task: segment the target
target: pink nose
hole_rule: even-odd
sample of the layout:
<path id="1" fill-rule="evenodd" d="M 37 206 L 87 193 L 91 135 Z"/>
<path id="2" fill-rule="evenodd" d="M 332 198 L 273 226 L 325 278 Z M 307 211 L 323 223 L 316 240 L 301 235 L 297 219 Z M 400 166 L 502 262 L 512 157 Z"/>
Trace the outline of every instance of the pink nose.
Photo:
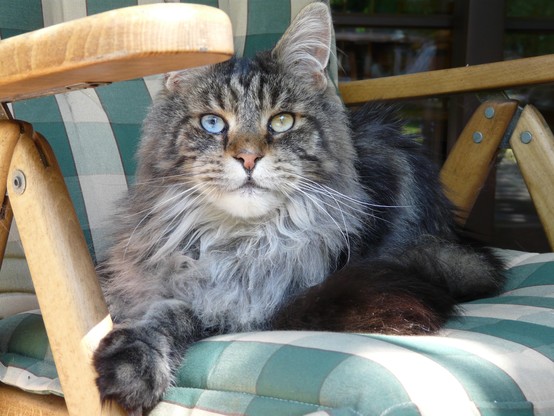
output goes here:
<path id="1" fill-rule="evenodd" d="M 263 157 L 263 155 L 261 154 L 250 152 L 241 152 L 235 156 L 235 160 L 236 159 L 241 162 L 244 168 L 245 169 L 250 171 L 254 169 L 255 166 L 257 161 Z"/>

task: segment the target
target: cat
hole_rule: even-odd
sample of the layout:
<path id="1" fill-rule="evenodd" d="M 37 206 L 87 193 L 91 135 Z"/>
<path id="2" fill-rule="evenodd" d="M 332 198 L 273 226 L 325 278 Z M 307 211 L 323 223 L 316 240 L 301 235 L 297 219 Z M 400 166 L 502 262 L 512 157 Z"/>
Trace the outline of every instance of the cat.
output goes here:
<path id="1" fill-rule="evenodd" d="M 93 355 L 102 400 L 117 400 L 130 414 L 139 414 L 155 406 L 169 386 L 188 346 L 199 339 L 226 332 L 279 329 L 359 331 L 393 334 L 428 334 L 437 330 L 453 314 L 459 302 L 496 293 L 503 283 L 502 264 L 487 250 L 462 245 L 457 236 L 453 208 L 444 195 L 435 168 L 412 137 L 402 135 L 402 124 L 395 112 L 383 106 L 367 105 L 351 113 L 344 107 L 325 72 L 329 57 L 333 25 L 327 5 L 315 2 L 302 10 L 272 51 L 261 52 L 252 59 L 237 58 L 215 65 L 167 74 L 163 92 L 156 98 L 144 123 L 136 181 L 115 218 L 115 241 L 100 269 L 103 289 L 115 324 Z"/>

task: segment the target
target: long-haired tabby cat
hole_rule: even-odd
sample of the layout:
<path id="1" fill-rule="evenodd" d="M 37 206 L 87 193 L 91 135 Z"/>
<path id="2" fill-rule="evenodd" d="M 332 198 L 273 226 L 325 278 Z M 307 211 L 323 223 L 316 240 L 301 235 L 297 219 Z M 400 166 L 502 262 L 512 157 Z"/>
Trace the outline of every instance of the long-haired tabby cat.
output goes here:
<path id="1" fill-rule="evenodd" d="M 328 8 L 319 2 L 304 8 L 274 49 L 250 59 L 233 59 L 225 63 L 168 74 L 163 93 L 157 98 L 144 125 L 136 184 L 130 191 L 116 220 L 116 240 L 102 269 L 105 294 L 116 326 L 103 340 L 94 356 L 102 399 L 114 399 L 130 412 L 139 413 L 154 406 L 170 383 L 188 345 L 204 337 L 225 332 L 276 329 L 296 329 L 374 332 L 396 334 L 418 334 L 434 332 L 453 312 L 457 302 L 495 293 L 503 282 L 500 264 L 489 252 L 460 245 L 456 236 L 451 206 L 441 191 L 435 167 L 423 156 L 411 137 L 404 137 L 393 113 L 382 107 L 365 107 L 349 114 L 325 76 L 331 38 L 331 21 Z"/>

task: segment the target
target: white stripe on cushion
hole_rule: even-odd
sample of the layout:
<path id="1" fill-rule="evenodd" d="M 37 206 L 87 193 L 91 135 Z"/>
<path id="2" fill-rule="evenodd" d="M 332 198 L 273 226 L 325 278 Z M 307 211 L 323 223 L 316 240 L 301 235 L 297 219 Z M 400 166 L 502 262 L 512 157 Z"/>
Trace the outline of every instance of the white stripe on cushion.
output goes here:
<path id="1" fill-rule="evenodd" d="M 86 15 L 86 0 L 42 0 L 42 6 L 44 25 L 46 27 L 55 24 L 87 16 Z"/>
<path id="2" fill-rule="evenodd" d="M 536 415 L 551 416 L 554 408 L 554 399 L 553 395 L 554 389 L 554 362 L 539 352 L 520 344 L 511 341 L 485 334 L 459 330 L 443 330 L 445 336 L 440 339 L 446 345 L 463 350 L 487 360 L 502 370 L 515 381 L 528 401 L 533 403 Z"/>

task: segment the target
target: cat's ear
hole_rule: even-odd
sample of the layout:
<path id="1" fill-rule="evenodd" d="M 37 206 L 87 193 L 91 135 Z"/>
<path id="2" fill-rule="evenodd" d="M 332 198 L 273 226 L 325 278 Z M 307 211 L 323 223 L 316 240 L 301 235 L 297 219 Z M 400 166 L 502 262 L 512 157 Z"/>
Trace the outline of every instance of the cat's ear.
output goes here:
<path id="1" fill-rule="evenodd" d="M 204 74 L 204 67 L 194 67 L 188 69 L 170 72 L 165 74 L 164 79 L 164 84 L 167 90 L 171 91 L 175 91 L 180 90 L 182 86 L 186 85 L 187 82 L 192 82 L 193 78 L 201 76 Z"/>
<path id="2" fill-rule="evenodd" d="M 332 22 L 328 6 L 320 2 L 314 2 L 302 9 L 289 27 L 273 50 L 273 54 L 287 69 L 291 69 L 310 80 L 316 88 L 325 89 L 327 85 L 327 79 L 325 73 L 325 69 L 328 63 L 332 38 Z"/>
<path id="3" fill-rule="evenodd" d="M 181 81 L 181 72 L 183 71 L 174 71 L 172 72 L 166 73 L 164 76 L 164 85 L 167 90 L 171 91 L 175 91 L 178 87 Z"/>

